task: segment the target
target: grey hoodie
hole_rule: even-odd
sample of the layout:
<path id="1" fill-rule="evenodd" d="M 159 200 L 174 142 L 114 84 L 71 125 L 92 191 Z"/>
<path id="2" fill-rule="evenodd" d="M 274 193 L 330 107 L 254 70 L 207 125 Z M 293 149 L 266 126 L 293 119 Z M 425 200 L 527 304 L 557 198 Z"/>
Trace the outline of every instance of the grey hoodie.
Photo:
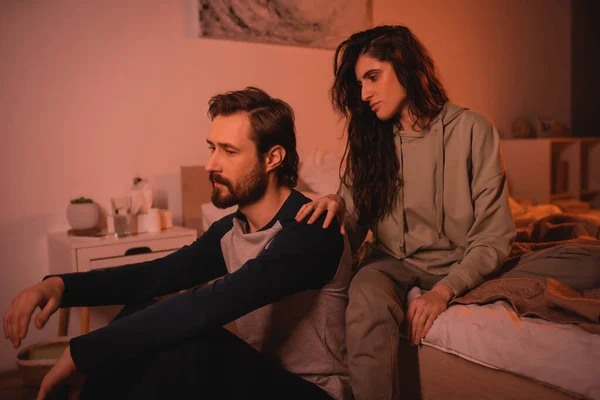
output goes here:
<path id="1" fill-rule="evenodd" d="M 399 159 L 401 184 L 394 209 L 372 228 L 374 236 L 373 247 L 433 275 L 445 276 L 439 283 L 449 286 L 457 296 L 483 282 L 484 278 L 498 269 L 506 259 L 516 234 L 508 203 L 506 172 L 500 148 L 499 134 L 489 119 L 481 114 L 447 102 L 439 115 L 433 120 L 429 129 L 419 133 L 397 132 L 395 136 L 396 153 Z M 368 230 L 357 218 L 350 192 L 342 185 L 340 192 L 348 208 L 346 228 L 353 250 L 361 244 Z"/>

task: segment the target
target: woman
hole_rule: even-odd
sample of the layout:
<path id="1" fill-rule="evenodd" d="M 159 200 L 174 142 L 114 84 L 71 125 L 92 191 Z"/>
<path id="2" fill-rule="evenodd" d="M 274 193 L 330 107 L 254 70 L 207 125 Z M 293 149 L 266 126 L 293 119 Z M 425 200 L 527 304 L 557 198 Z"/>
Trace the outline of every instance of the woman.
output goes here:
<path id="1" fill-rule="evenodd" d="M 337 214 L 355 252 L 371 229 L 374 239 L 367 249 L 349 289 L 349 304 L 346 314 L 348 358 L 352 386 L 356 399 L 395 399 L 400 397 L 398 373 L 398 343 L 403 334 L 414 344 L 418 344 L 451 299 L 478 285 L 501 267 L 508 255 L 516 233 L 509 209 L 505 168 L 502 159 L 498 132 L 489 119 L 481 114 L 450 103 L 428 52 L 408 28 L 401 26 L 381 26 L 352 35 L 339 45 L 334 56 L 335 81 L 330 93 L 334 107 L 347 121 L 348 142 L 340 191 L 304 206 L 297 215 L 298 222 L 314 211 L 309 224 L 327 209 L 326 226 Z M 407 290 L 416 285 L 429 291 L 405 306 Z M 406 322 L 406 331 L 399 329 Z"/>

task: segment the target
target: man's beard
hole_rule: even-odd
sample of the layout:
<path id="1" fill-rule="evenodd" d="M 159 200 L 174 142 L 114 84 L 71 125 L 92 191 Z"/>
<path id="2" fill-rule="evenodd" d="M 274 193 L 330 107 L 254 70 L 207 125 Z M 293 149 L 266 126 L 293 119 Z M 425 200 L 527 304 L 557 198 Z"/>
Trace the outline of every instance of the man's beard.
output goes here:
<path id="1" fill-rule="evenodd" d="M 213 183 L 213 190 L 211 198 L 212 203 L 218 208 L 223 209 L 236 205 L 240 206 L 244 206 L 255 203 L 263 197 L 266 191 L 268 184 L 268 178 L 263 166 L 259 161 L 250 172 L 240 179 L 238 183 L 234 187 L 230 181 L 213 172 L 210 173 L 210 179 Z M 224 194 L 224 188 L 216 188 L 215 182 L 223 185 L 229 190 Z"/>

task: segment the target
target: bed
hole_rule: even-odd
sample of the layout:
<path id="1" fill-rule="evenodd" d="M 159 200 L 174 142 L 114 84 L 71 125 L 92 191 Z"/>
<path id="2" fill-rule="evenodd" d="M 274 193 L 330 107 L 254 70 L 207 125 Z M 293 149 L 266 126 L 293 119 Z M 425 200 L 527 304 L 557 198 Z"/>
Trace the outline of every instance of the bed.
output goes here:
<path id="1" fill-rule="evenodd" d="M 421 346 L 409 346 L 407 341 L 402 341 L 400 355 L 402 372 L 399 378 L 406 398 L 437 399 L 463 399 L 468 398 L 491 399 L 600 399 L 600 376 L 596 365 L 600 357 L 600 334 L 593 334 L 573 325 L 552 323 L 539 318 L 519 317 L 508 302 L 501 300 L 488 304 L 455 304 L 437 319 Z M 574 235 L 571 223 L 566 232 L 558 229 L 554 219 L 561 212 L 552 206 L 522 208 L 511 200 L 511 207 L 521 240 L 515 247 L 515 253 L 532 251 L 565 242 L 599 244 L 600 217 L 586 219 L 587 235 Z M 183 224 L 202 233 L 211 223 L 234 210 L 218 210 L 210 204 L 211 187 L 207 174 L 201 166 L 181 167 Z M 298 189 L 312 198 L 337 190 L 339 158 L 330 153 L 315 151 L 301 163 Z M 415 287 L 409 294 L 409 301 L 422 293 Z M 532 228 L 532 221 L 538 224 Z"/>

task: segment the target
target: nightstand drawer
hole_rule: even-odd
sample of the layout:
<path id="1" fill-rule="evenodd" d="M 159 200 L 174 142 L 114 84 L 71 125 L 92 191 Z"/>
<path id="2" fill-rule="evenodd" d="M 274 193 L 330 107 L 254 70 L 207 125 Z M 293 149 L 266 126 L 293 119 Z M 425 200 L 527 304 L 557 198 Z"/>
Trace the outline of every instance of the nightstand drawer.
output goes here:
<path id="1" fill-rule="evenodd" d="M 154 252 L 121 257 L 115 257 L 89 260 L 89 270 L 107 268 L 121 266 L 123 265 L 139 263 L 156 259 L 161 258 L 165 256 L 174 252 L 176 250 L 168 250 L 166 251 Z"/>
<path id="2" fill-rule="evenodd" d="M 101 237 L 85 237 L 71 236 L 64 232 L 48 233 L 48 250 L 50 274 L 60 274 L 76 272 L 81 272 L 143 262 L 163 257 L 178 250 L 183 246 L 192 244 L 196 240 L 197 230 L 174 226 L 157 233 L 143 233 L 122 238 L 118 238 L 108 235 Z M 64 307 L 60 310 L 59 331 L 59 336 L 65 336 L 68 332 L 69 309 Z M 84 306 L 81 310 L 81 334 L 89 333 L 89 310 Z"/>
<path id="3" fill-rule="evenodd" d="M 77 263 L 79 271 L 87 271 L 94 269 L 105 268 L 146 261 L 158 258 L 163 257 L 184 246 L 191 243 L 194 239 L 189 236 L 166 238 L 152 240 L 152 239 L 130 243 L 117 244 L 113 243 L 109 246 L 98 246 L 94 247 L 77 249 Z"/>

